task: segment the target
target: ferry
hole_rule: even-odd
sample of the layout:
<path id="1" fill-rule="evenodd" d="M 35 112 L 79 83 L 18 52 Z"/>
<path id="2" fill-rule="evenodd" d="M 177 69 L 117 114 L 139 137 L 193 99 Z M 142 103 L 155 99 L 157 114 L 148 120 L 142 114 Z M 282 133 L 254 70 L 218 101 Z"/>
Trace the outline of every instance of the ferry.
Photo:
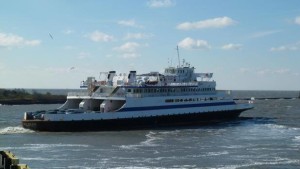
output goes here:
<path id="1" fill-rule="evenodd" d="M 242 112 L 253 108 L 253 104 L 249 102 L 240 103 L 234 100 L 229 91 L 216 90 L 216 81 L 212 80 L 213 73 L 195 73 L 195 68 L 184 61 L 182 65 L 175 66 L 168 66 L 163 73 L 153 72 L 139 74 L 135 71 L 131 71 L 127 74 L 123 73 L 118 74 L 116 71 L 102 72 L 99 78 L 92 77 L 88 77 L 87 80 L 81 82 L 81 87 L 86 89 L 79 92 L 72 92 L 68 93 L 66 102 L 62 106 L 55 110 L 31 112 L 25 112 L 22 124 L 24 128 L 40 131 L 59 132 L 103 131 L 139 130 L 146 129 L 159 129 L 168 127 L 189 126 L 197 126 L 237 118 Z"/>

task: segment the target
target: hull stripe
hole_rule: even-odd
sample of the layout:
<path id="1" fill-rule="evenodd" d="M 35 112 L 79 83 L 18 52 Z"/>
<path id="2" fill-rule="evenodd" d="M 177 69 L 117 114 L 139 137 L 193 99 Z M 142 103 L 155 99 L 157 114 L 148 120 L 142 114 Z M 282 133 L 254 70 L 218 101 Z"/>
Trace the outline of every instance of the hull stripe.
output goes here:
<path id="1" fill-rule="evenodd" d="M 119 112 L 136 111 L 152 110 L 167 109 L 187 108 L 196 107 L 204 107 L 217 106 L 232 105 L 236 105 L 236 103 L 234 102 L 219 102 L 217 103 L 210 103 L 192 104 L 174 105 L 156 106 L 138 107 L 133 107 L 123 108 L 118 111 Z"/>

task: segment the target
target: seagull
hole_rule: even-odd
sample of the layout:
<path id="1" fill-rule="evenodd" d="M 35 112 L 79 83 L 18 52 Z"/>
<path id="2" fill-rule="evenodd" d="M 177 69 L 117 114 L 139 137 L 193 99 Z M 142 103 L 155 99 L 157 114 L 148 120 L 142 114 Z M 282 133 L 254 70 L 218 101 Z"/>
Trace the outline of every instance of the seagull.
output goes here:
<path id="1" fill-rule="evenodd" d="M 49 33 L 50 38 L 53 39 L 54 39 L 52 35 Z"/>

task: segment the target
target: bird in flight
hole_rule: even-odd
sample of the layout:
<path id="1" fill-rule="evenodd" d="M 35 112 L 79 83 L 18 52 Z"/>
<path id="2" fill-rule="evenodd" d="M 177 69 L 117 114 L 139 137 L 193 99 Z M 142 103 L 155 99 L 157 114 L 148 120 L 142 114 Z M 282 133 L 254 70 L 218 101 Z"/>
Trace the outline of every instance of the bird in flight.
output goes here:
<path id="1" fill-rule="evenodd" d="M 49 33 L 50 38 L 53 39 L 54 39 L 52 35 Z"/>

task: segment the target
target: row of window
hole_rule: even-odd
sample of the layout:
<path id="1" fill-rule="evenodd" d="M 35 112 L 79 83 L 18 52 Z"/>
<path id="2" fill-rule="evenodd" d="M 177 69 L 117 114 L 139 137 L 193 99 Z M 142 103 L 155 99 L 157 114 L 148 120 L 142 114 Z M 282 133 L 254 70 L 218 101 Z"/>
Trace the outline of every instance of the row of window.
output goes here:
<path id="1" fill-rule="evenodd" d="M 127 89 L 127 92 L 132 93 L 130 92 L 137 93 L 157 93 L 174 92 L 192 92 L 209 91 L 215 91 L 215 88 L 145 88 L 141 89 Z"/>
<path id="2" fill-rule="evenodd" d="M 189 98 L 183 99 L 166 99 L 165 101 L 166 103 L 179 102 L 194 102 L 205 101 L 212 100 L 210 101 L 214 100 L 218 100 L 218 98 L 216 97 L 210 97 L 208 98 L 191 98 L 187 99 Z"/>

